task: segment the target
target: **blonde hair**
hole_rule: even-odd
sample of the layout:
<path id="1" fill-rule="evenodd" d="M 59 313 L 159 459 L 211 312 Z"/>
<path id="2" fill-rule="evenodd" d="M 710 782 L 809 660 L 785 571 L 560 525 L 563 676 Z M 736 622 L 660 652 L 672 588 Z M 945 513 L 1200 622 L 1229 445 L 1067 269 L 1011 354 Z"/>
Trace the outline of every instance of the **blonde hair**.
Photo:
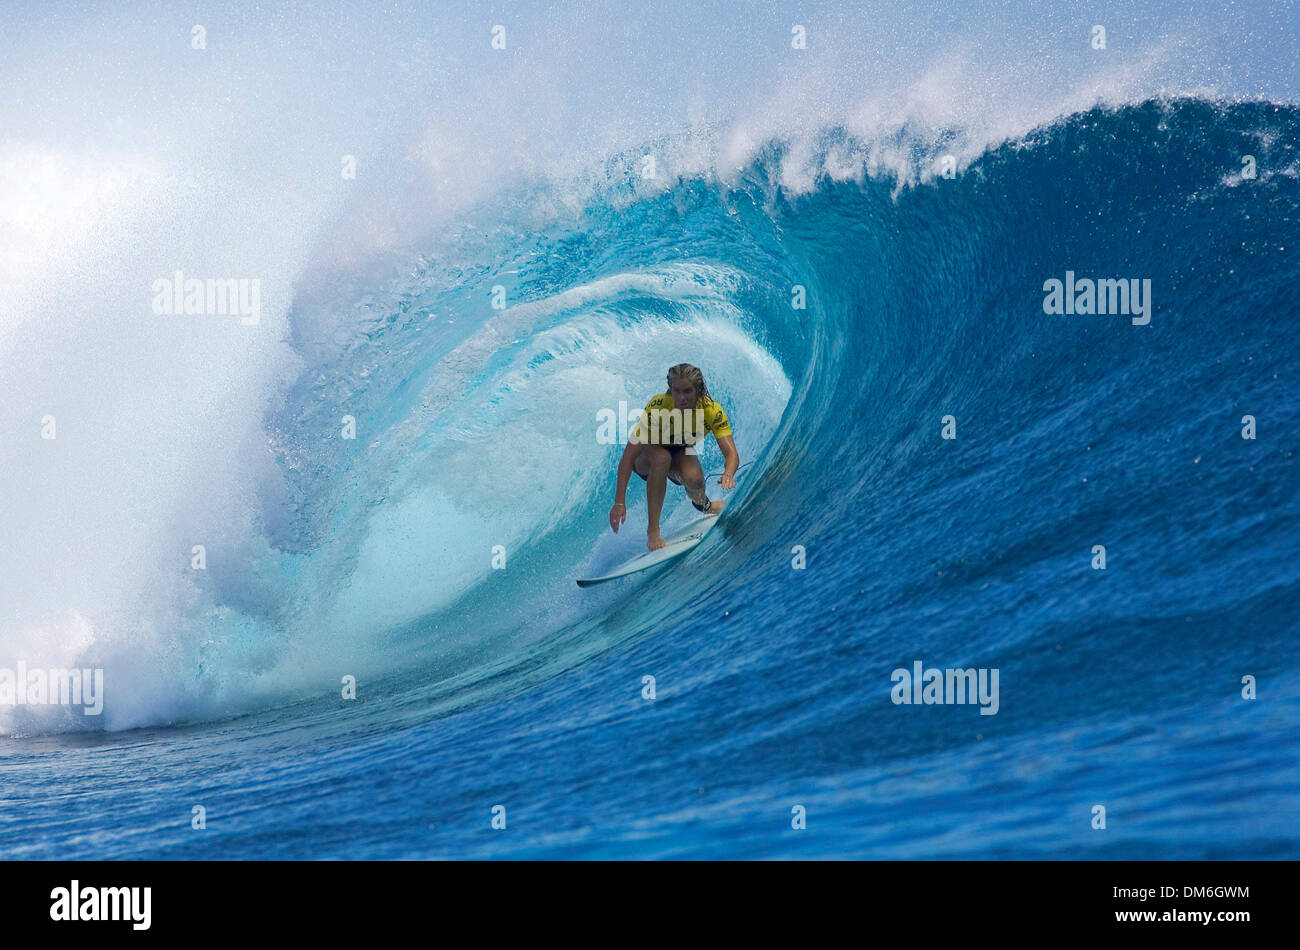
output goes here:
<path id="1" fill-rule="evenodd" d="M 697 399 L 712 399 L 709 393 L 701 370 L 688 363 L 679 363 L 669 368 L 667 374 L 667 380 L 669 391 L 672 387 L 672 381 L 676 379 L 689 380 L 693 385 L 697 394 Z"/>

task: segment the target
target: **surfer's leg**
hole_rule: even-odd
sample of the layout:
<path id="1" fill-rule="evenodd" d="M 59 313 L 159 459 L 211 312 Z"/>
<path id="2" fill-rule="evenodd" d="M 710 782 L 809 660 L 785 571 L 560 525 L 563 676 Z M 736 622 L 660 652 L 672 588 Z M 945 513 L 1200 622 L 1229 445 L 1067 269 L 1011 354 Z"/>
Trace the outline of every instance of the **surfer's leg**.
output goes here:
<path id="1" fill-rule="evenodd" d="M 643 450 L 637 457 L 634 463 L 634 472 L 644 480 L 647 480 L 651 465 L 651 455 Z M 681 485 L 681 474 L 675 461 L 668 469 L 667 478 L 676 484 Z M 674 459 L 681 454 L 682 450 L 678 448 L 668 448 Z"/>
<path id="2" fill-rule="evenodd" d="M 697 455 L 684 451 L 674 453 L 674 467 L 678 470 L 680 477 L 679 483 L 683 485 L 688 496 L 698 509 L 702 506 L 707 508 L 709 501 L 705 487 L 705 477 Z"/>
<path id="3" fill-rule="evenodd" d="M 666 492 L 666 480 L 672 461 L 672 454 L 668 449 L 654 445 L 645 445 L 638 457 L 635 469 L 646 479 L 648 510 L 648 549 L 656 550 L 664 546 L 660 531 L 659 521 Z M 644 463 L 645 470 L 641 471 Z"/>

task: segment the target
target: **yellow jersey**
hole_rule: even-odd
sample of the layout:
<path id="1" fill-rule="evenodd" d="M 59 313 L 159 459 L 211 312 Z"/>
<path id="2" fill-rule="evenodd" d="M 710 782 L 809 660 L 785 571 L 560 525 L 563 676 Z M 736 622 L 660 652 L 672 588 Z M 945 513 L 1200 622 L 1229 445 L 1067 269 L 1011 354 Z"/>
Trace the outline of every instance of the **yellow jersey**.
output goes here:
<path id="1" fill-rule="evenodd" d="M 693 410 L 676 410 L 671 391 L 651 398 L 629 437 L 629 441 L 659 445 L 695 445 L 711 432 L 716 439 L 732 436 L 728 418 L 722 406 L 710 397 L 699 397 Z"/>

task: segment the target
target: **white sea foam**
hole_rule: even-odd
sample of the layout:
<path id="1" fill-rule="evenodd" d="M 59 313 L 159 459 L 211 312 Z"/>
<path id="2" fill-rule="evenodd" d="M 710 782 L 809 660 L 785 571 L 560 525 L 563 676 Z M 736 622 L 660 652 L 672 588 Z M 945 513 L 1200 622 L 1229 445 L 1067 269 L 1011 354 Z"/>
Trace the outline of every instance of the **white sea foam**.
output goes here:
<path id="1" fill-rule="evenodd" d="M 1293 72 L 1257 70 L 1244 83 L 1217 84 L 1241 49 L 1293 64 L 1296 31 L 1278 33 L 1275 13 L 1222 15 L 1208 6 L 1169 24 L 1138 13 L 1115 22 L 1105 54 L 1088 48 L 1088 24 L 1048 3 L 983 6 L 945 18 L 928 10 L 814 2 L 798 14 L 809 32 L 808 50 L 792 50 L 788 11 L 720 3 L 651 11 L 643 5 L 513 5 L 506 17 L 507 50 L 490 49 L 491 23 L 475 5 L 384 5 L 380 10 L 234 7 L 207 23 L 207 49 L 192 49 L 190 13 L 139 3 L 52 29 L 36 9 L 7 11 L 0 25 L 3 143 L 0 147 L 0 489 L 6 512 L 0 563 L 0 664 L 104 667 L 110 729 L 242 707 L 265 693 L 315 689 L 332 653 L 310 638 L 324 623 L 364 641 L 367 619 L 397 622 L 449 601 L 478 575 L 469 568 L 439 586 L 420 581 L 421 560 L 394 561 L 403 534 L 468 518 L 449 546 L 482 527 L 472 509 L 503 493 L 520 497 L 520 520 L 540 521 L 595 488 L 595 477 L 564 480 L 573 467 L 562 439 L 524 458 L 508 448 L 502 478 L 475 483 L 474 428 L 420 475 L 462 479 L 439 500 L 399 490 L 400 507 L 356 524 L 307 566 L 274 550 L 264 538 L 259 494 L 277 480 L 261 418 L 282 384 L 301 369 L 286 316 L 297 289 L 320 267 L 363 270 L 373 255 L 402 250 L 437 229 L 473 230 L 478 209 L 524 179 L 539 183 L 515 209 L 521 227 L 578 217 L 594 193 L 631 201 L 694 175 L 730 182 L 772 141 L 787 147 L 778 180 L 793 194 L 813 189 L 820 175 L 925 177 L 911 146 L 948 142 L 961 163 L 1052 118 L 1093 105 L 1194 88 L 1281 98 L 1295 93 Z M 726 383 L 740 398 L 785 379 L 758 345 L 737 336 L 725 303 L 733 277 L 694 265 L 652 274 L 620 274 L 494 315 L 446 356 L 396 446 L 408 445 L 432 411 L 451 407 L 497 351 L 528 334 L 557 352 L 580 340 L 584 374 L 528 372 L 526 358 L 484 384 L 516 408 L 588 384 L 635 401 L 622 373 L 598 368 L 641 357 L 657 369 L 696 334 L 740 367 Z M 157 317 L 150 310 L 152 280 L 177 269 L 207 277 L 257 277 L 264 293 L 259 326 Z M 703 302 L 697 326 L 626 328 L 588 311 L 627 292 Z M 203 544 L 216 568 L 205 578 L 188 573 L 193 546 Z M 403 594 L 383 599 L 376 585 L 397 570 Z M 337 597 L 303 586 L 302 573 L 336 584 Z M 832 125 L 848 136 L 829 151 L 818 143 Z M 2 717 L 0 731 L 54 727 Z M 550 480 L 560 487 L 529 498 L 529 484 Z M 339 172 L 346 155 L 358 159 L 354 182 Z M 640 177 L 645 155 L 655 156 L 656 177 Z M 42 439 L 44 417 L 54 417 L 58 437 Z M 385 455 L 397 480 L 416 477 Z M 776 423 L 760 411 L 755 430 Z"/>

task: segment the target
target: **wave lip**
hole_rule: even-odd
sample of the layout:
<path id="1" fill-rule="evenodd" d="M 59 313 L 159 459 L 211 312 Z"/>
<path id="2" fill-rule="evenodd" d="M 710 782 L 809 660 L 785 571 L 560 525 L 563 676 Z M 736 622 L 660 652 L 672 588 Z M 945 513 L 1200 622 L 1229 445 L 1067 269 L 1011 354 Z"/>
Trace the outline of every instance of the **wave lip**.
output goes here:
<path id="1" fill-rule="evenodd" d="M 776 140 L 734 185 L 707 176 L 679 182 L 671 191 L 589 205 L 578 233 L 571 224 L 532 235 L 528 256 L 512 257 L 513 230 L 489 224 L 461 244 L 466 256 L 420 257 L 397 277 L 324 276 L 281 315 L 295 348 L 282 366 L 262 358 L 257 370 L 282 381 L 268 410 L 257 387 L 237 405 L 196 417 L 237 423 L 210 483 L 165 476 L 159 489 L 221 490 L 198 505 L 171 505 L 169 523 L 149 516 L 126 573 L 107 575 L 98 600 L 24 594 L 20 624 L 4 638 L 10 658 L 104 667 L 117 696 L 99 726 L 113 728 L 214 715 L 331 688 L 344 664 L 380 676 L 421 664 L 448 678 L 464 671 L 448 655 L 511 661 L 534 649 L 538 638 L 518 632 L 548 603 L 547 621 L 558 630 L 604 620 L 603 608 L 575 598 L 553 603 L 554 586 L 621 552 L 630 539 L 607 536 L 591 504 L 609 492 L 613 450 L 591 437 L 597 409 L 644 403 L 667 364 L 695 360 L 746 431 L 745 460 L 755 460 L 739 499 L 752 507 L 728 542 L 758 557 L 743 535 L 822 530 L 843 515 L 807 498 L 836 498 L 849 485 L 887 490 L 904 464 L 927 456 L 921 420 L 942 404 L 960 418 L 1002 418 L 1011 403 L 988 400 L 989 377 L 1010 390 L 1035 384 L 1021 406 L 1046 404 L 1068 417 L 1092 412 L 1069 395 L 1080 333 L 1097 348 L 1090 358 L 1125 365 L 1125 349 L 1099 325 L 1045 321 L 1039 287 L 1065 261 L 1081 274 L 1150 273 L 1165 319 L 1192 320 L 1202 305 L 1173 262 L 1191 261 L 1225 287 L 1256 295 L 1267 326 L 1291 312 L 1266 273 L 1294 268 L 1294 258 L 1259 241 L 1229 242 L 1250 201 L 1256 227 L 1272 228 L 1294 200 L 1296 110 L 1274 104 L 1163 100 L 1079 114 L 985 151 L 949 179 L 912 172 L 903 191 L 897 178 L 818 173 L 813 191 L 790 186 L 790 165 L 833 167 L 862 144 L 842 128 L 823 128 L 816 153 Z M 97 501 L 106 470 L 122 473 L 117 490 L 136 505 L 130 430 L 75 462 L 98 477 L 80 492 Z M 1145 240 L 1114 241 L 1114 222 L 1071 211 L 1123 188 L 1143 210 Z M 1222 240 L 1167 253 L 1190 214 L 1225 221 Z M 948 468 L 930 464 L 905 476 L 914 489 L 947 493 Z M 946 145 L 891 141 L 921 170 Z M 1141 174 L 1174 152 L 1186 157 L 1185 176 Z M 848 462 L 848 420 L 866 420 L 862 455 Z M 1263 172 L 1246 191 L 1237 160 L 1247 146 Z M 207 539 L 207 573 L 186 570 L 196 534 Z M 1033 477 L 1045 484 L 1068 464 L 1049 452 Z M 981 465 L 1023 481 L 991 447 Z M 493 571 L 491 551 L 498 546 L 517 571 Z M 339 438 L 341 416 L 354 419 L 359 438 Z M 1015 499 L 1000 490 L 977 504 L 1006 505 Z M 456 623 L 468 604 L 479 612 L 474 627 Z M 134 396 L 147 401 L 168 390 L 171 380 Z M 222 527 L 195 532 L 196 511 Z M 505 289 L 506 310 L 489 306 L 496 286 Z M 54 480 L 48 489 L 60 497 L 74 483 Z M 807 308 L 792 306 L 794 286 L 804 290 Z M 825 471 L 844 472 L 844 483 L 823 483 Z M 13 718 L 10 731 L 46 727 Z M 64 526 L 81 531 L 90 509 Z M 1173 362 L 1171 380 L 1192 371 Z M 111 591 L 122 576 L 130 597 Z"/>

